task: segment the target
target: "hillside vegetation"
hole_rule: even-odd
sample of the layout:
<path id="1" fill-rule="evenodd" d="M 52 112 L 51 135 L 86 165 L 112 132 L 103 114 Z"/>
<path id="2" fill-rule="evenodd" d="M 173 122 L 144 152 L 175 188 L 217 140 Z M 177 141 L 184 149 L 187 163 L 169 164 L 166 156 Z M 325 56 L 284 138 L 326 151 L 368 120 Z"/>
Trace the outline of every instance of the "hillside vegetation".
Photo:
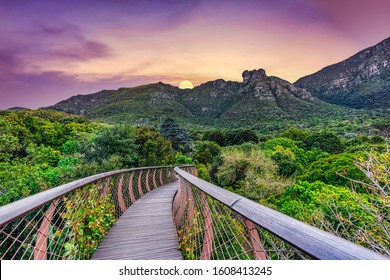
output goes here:
<path id="1" fill-rule="evenodd" d="M 143 125 L 159 125 L 166 117 L 171 117 L 187 127 L 201 128 L 208 127 L 219 127 L 223 128 L 232 127 L 243 127 L 267 130 L 267 126 L 279 125 L 286 126 L 286 123 L 299 123 L 308 124 L 317 122 L 318 118 L 332 118 L 339 117 L 346 119 L 351 116 L 360 116 L 351 110 L 332 105 L 312 97 L 310 93 L 296 87 L 292 84 L 279 78 L 266 75 L 263 69 L 243 72 L 243 83 L 220 80 L 205 83 L 192 89 L 182 90 L 167 84 L 159 83 L 132 88 L 121 88 L 117 90 L 105 90 L 94 94 L 73 96 L 48 108 L 84 116 L 91 119 L 115 123 L 125 123 Z"/>
<path id="2" fill-rule="evenodd" d="M 85 118 L 53 111 L 41 110 L 26 110 L 22 111 L 3 111 L 0 115 L 0 204 L 2 205 L 79 178 L 106 171 L 130 167 L 195 163 L 200 177 L 272 208 L 384 254 L 390 255 L 389 218 L 389 171 L 390 159 L 388 147 L 390 124 L 385 121 L 369 126 L 370 135 L 354 130 L 352 126 L 347 126 L 348 132 L 335 125 L 336 130 L 312 130 L 293 128 L 270 135 L 264 135 L 250 129 L 236 129 L 188 130 L 182 127 L 172 118 L 165 119 L 159 126 L 112 125 L 93 122 Z"/>
<path id="3" fill-rule="evenodd" d="M 301 78 L 294 83 L 295 86 L 304 88 L 320 99 L 330 103 L 354 108 L 377 109 L 387 110 L 390 106 L 390 39 L 389 37 L 376 45 L 361 51 L 347 59 L 333 65 L 328 66 L 321 70 L 313 74 Z"/>

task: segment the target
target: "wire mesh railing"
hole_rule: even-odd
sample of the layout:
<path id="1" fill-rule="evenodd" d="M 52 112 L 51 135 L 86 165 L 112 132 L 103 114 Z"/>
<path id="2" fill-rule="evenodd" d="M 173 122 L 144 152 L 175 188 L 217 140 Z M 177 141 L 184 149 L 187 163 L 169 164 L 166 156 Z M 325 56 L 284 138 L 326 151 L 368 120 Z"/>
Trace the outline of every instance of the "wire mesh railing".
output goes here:
<path id="1" fill-rule="evenodd" d="M 203 260 L 210 259 L 238 259 L 242 260 L 249 259 L 261 260 L 276 259 L 290 260 L 307 259 L 387 259 L 386 257 L 348 241 L 299 221 L 233 193 L 202 180 L 196 177 L 196 169 L 192 167 L 180 168 L 176 166 L 175 171 L 179 178 L 179 189 L 174 199 L 173 208 L 174 221 L 177 229 L 179 246 L 185 259 L 199 259 Z"/>
<path id="2" fill-rule="evenodd" d="M 4 206 L 0 208 L 0 259 L 10 260 L 15 259 L 89 259 L 107 232 L 116 221 L 136 200 L 152 190 L 162 185 L 177 180 L 172 167 L 147 167 L 115 171 L 99 174 L 51 189 Z"/>

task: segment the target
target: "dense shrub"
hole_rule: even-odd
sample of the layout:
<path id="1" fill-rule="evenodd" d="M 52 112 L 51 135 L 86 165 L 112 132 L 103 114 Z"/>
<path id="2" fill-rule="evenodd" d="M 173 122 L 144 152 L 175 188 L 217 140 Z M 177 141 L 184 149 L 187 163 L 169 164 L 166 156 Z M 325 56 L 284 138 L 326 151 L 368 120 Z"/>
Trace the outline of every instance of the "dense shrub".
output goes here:
<path id="1" fill-rule="evenodd" d="M 274 198 L 282 193 L 285 187 L 291 183 L 290 181 L 283 179 L 278 176 L 278 166 L 262 151 L 257 148 L 246 153 L 239 149 L 230 149 L 223 152 L 221 156 L 222 160 L 222 165 L 220 166 L 216 175 L 219 185 L 231 188 L 241 194 L 253 200 L 267 202 L 272 201 Z"/>

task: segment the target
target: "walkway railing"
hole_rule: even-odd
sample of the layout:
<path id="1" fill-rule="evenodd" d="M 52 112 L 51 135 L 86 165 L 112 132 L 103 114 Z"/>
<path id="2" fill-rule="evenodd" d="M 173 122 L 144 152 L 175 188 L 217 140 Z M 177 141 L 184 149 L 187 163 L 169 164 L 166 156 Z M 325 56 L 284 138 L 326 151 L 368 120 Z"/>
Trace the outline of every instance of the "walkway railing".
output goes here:
<path id="1" fill-rule="evenodd" d="M 174 219 L 178 233 L 180 249 L 186 259 L 256 259 L 260 260 L 267 259 L 389 259 L 384 256 L 299 221 L 233 193 L 202 180 L 188 173 L 196 174 L 196 169 L 189 167 L 183 169 L 176 166 L 175 170 L 179 177 L 180 186 L 174 200 Z"/>
<path id="2" fill-rule="evenodd" d="M 60 186 L 4 206 L 0 208 L 0 259 L 89 259 L 106 233 L 127 208 L 146 193 L 162 185 L 176 180 L 172 167 L 147 167 L 115 171 L 99 174 Z"/>
<path id="3" fill-rule="evenodd" d="M 185 259 L 291 259 L 389 259 L 384 256 L 301 222 L 202 180 L 196 177 L 196 169 L 192 166 L 184 166 L 174 168 L 170 167 L 151 167 L 122 170 L 104 173 L 81 179 L 9 204 L 0 208 L 0 259 L 89 259 L 110 228 L 122 214 L 129 207 L 139 198 L 151 190 L 175 180 L 177 175 L 181 183 L 173 203 L 173 216 L 177 231 L 180 248 Z"/>

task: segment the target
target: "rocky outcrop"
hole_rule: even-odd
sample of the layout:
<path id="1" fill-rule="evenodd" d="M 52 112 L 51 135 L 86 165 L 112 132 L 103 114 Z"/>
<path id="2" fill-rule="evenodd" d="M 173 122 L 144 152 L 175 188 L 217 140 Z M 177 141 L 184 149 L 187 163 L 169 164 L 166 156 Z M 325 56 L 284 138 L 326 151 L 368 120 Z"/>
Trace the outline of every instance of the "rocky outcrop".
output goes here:
<path id="1" fill-rule="evenodd" d="M 264 69 L 257 69 L 259 70 L 255 70 L 249 71 L 247 70 L 242 73 L 243 83 L 245 85 L 249 84 L 248 83 L 260 81 L 263 79 L 268 78 Z"/>
<path id="2" fill-rule="evenodd" d="M 240 89 L 241 92 L 248 92 L 253 91 L 256 97 L 262 100 L 275 100 L 284 96 L 285 95 L 292 95 L 300 99 L 309 100 L 313 99 L 312 95 L 307 90 L 295 87 L 294 85 L 287 81 L 274 76 L 267 76 L 265 69 L 257 69 L 259 70 L 245 71 L 242 73 L 243 81 L 242 85 Z"/>

